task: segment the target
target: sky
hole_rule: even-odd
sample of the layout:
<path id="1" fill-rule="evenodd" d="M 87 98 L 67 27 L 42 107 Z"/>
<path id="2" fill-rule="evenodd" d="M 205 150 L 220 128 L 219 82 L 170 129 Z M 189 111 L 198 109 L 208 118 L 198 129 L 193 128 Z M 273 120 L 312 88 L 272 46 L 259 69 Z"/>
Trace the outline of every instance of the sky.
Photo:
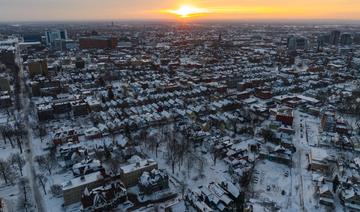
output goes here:
<path id="1" fill-rule="evenodd" d="M 0 21 L 52 21 L 75 20 L 166 20 L 189 19 L 212 20 L 301 20 L 309 19 L 330 20 L 360 20 L 360 0 L 0 0 Z M 195 14 L 185 15 L 174 14 L 185 4 Z"/>

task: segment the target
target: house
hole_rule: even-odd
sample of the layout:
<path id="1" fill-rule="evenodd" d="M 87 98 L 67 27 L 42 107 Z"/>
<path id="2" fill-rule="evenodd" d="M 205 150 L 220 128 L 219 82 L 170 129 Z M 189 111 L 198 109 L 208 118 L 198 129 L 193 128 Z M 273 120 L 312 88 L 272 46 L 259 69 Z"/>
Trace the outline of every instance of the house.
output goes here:
<path id="1" fill-rule="evenodd" d="M 120 178 L 126 187 L 130 187 L 136 185 L 138 182 L 141 175 L 145 172 L 149 172 L 153 170 L 158 168 L 158 165 L 154 160 L 150 159 L 144 159 L 146 160 L 141 160 L 137 162 L 133 163 L 120 167 Z"/>
<path id="2" fill-rule="evenodd" d="M 352 186 L 352 187 L 344 189 L 340 192 L 340 199 L 343 205 L 346 207 L 351 210 L 359 211 L 360 209 L 360 190 L 359 186 L 355 185 Z"/>
<path id="3" fill-rule="evenodd" d="M 10 92 L 11 90 L 9 77 L 8 75 L 4 73 L 0 73 L 0 91 L 2 92 L 7 91 L 5 92 Z M 1 68 L 1 64 L 0 66 Z"/>
<path id="4" fill-rule="evenodd" d="M 233 183 L 224 179 L 218 182 L 218 185 L 222 188 L 228 193 L 231 198 L 235 200 L 239 198 L 240 194 L 239 186 L 234 185 Z"/>
<path id="5" fill-rule="evenodd" d="M 260 152 L 260 157 L 272 161 L 290 166 L 292 165 L 292 153 L 290 150 L 286 149 L 283 147 L 277 146 L 273 151 L 269 151 L 263 150 Z"/>
<path id="6" fill-rule="evenodd" d="M 41 104 L 37 106 L 37 113 L 39 121 L 45 121 L 50 120 L 54 118 L 54 112 L 52 107 L 51 104 Z"/>
<path id="7" fill-rule="evenodd" d="M 96 127 L 91 127 L 93 128 L 90 128 L 86 130 L 85 129 L 84 135 L 85 133 L 85 138 L 88 139 L 94 139 L 101 138 L 102 136 L 102 134 L 100 130 Z"/>
<path id="8" fill-rule="evenodd" d="M 48 73 L 48 64 L 46 60 L 36 59 L 38 60 L 33 60 L 27 61 L 27 66 L 31 77 L 34 77 L 36 75 L 47 75 Z"/>
<path id="9" fill-rule="evenodd" d="M 81 200 L 82 207 L 81 212 L 95 212 L 108 211 L 114 208 L 121 203 L 125 202 L 127 199 L 127 191 L 121 181 L 110 181 L 99 187 L 90 190 L 86 187 L 82 193 Z"/>
<path id="10" fill-rule="evenodd" d="M 55 145 L 61 145 L 67 143 L 78 143 L 79 141 L 79 136 L 76 130 L 74 129 L 60 129 L 53 135 L 52 142 Z"/>
<path id="11" fill-rule="evenodd" d="M 90 108 L 87 102 L 83 101 L 75 101 L 71 102 L 71 105 L 74 116 L 79 116 L 88 115 L 90 111 Z"/>
<path id="12" fill-rule="evenodd" d="M 87 153 L 87 149 L 81 145 L 79 144 L 67 143 L 65 144 L 60 146 L 59 150 L 59 154 L 60 158 L 62 158 L 65 164 L 63 165 L 66 167 L 70 167 L 77 163 L 82 161 L 86 157 Z"/>
<path id="13" fill-rule="evenodd" d="M 99 160 L 89 159 L 85 159 L 80 162 L 73 165 L 72 170 L 72 171 L 75 177 L 76 176 L 84 175 L 99 171 L 104 171 L 104 169 Z"/>
<path id="14" fill-rule="evenodd" d="M 69 181 L 62 184 L 62 188 L 63 194 L 64 205 L 68 205 L 81 201 L 82 192 L 83 192 L 85 188 L 92 189 L 97 187 L 103 184 L 103 181 L 105 177 L 105 173 L 98 171 L 100 172 L 95 172 L 87 175 L 83 175 L 79 177 L 73 179 Z"/>
<path id="15" fill-rule="evenodd" d="M 326 172 L 329 168 L 329 164 L 328 160 L 329 156 L 326 150 L 325 149 L 317 148 L 314 147 L 313 149 L 312 147 L 309 156 L 309 168 L 314 171 Z"/>
<path id="16" fill-rule="evenodd" d="M 319 194 L 319 200 L 320 204 L 326 205 L 329 206 L 333 206 L 334 204 L 334 196 L 331 190 L 331 188 L 330 184 L 324 184 L 320 182 L 320 184 L 317 189 L 317 193 Z"/>
<path id="17" fill-rule="evenodd" d="M 277 110 L 276 119 L 276 120 L 282 122 L 283 124 L 292 126 L 294 117 L 293 112 L 293 110 L 289 108 L 280 108 Z"/>
<path id="18" fill-rule="evenodd" d="M 334 132 L 336 126 L 336 122 L 335 113 L 331 111 L 326 111 L 321 114 L 321 119 L 320 126 L 323 131 L 332 132 Z"/>
<path id="19" fill-rule="evenodd" d="M 272 98 L 272 94 L 271 91 L 265 90 L 257 90 L 254 96 L 261 99 L 266 100 L 266 99 L 270 99 Z"/>
<path id="20" fill-rule="evenodd" d="M 152 171 L 148 172 L 143 172 L 143 173 L 139 179 L 139 186 L 140 190 L 146 194 L 150 194 L 155 192 L 158 191 L 169 188 L 169 178 L 165 170 L 157 169 L 153 169 Z"/>
<path id="21" fill-rule="evenodd" d="M 58 114 L 67 113 L 71 111 L 71 105 L 69 101 L 65 100 L 61 100 L 63 99 L 54 101 L 52 106 L 53 106 L 54 113 Z"/>
<path id="22" fill-rule="evenodd" d="M 225 190 L 220 187 L 217 183 L 213 182 L 212 182 L 207 186 L 209 187 L 204 187 L 200 186 L 199 188 L 204 198 L 206 203 L 211 207 L 212 207 L 217 210 L 221 211 L 225 211 L 232 210 L 234 206 L 234 201 Z"/>
<path id="23" fill-rule="evenodd" d="M 12 102 L 11 97 L 8 91 L 1 91 L 0 94 L 0 108 L 7 108 L 12 106 Z"/>
<path id="24" fill-rule="evenodd" d="M 213 212 L 214 210 L 207 205 L 204 201 L 204 199 L 201 194 L 200 191 L 196 190 L 192 190 L 188 189 L 188 190 L 186 193 L 185 199 L 189 202 L 191 203 L 191 204 L 197 211 L 202 212 Z"/>

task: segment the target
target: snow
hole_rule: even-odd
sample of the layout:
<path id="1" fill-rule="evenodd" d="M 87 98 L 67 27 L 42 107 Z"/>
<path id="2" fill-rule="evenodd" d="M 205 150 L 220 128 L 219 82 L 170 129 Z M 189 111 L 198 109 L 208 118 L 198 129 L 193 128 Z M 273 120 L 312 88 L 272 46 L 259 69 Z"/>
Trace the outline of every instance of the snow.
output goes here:
<path id="1" fill-rule="evenodd" d="M 291 177 L 285 177 L 285 173 L 290 173 L 290 168 L 284 165 L 268 161 L 261 161 L 256 164 L 254 174 L 252 181 L 253 195 L 259 199 L 265 201 L 273 201 L 275 202 L 284 209 L 289 208 L 288 202 L 291 202 Z M 285 195 L 281 195 L 282 191 L 285 191 Z"/>

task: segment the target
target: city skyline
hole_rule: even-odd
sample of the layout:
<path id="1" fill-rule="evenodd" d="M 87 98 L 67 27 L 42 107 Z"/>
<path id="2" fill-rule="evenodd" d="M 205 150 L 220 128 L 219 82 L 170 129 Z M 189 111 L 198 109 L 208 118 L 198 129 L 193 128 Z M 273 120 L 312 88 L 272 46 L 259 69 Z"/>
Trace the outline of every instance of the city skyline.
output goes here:
<path id="1" fill-rule="evenodd" d="M 217 1 L 209 0 L 200 0 L 192 1 L 180 0 L 174 1 L 156 0 L 149 4 L 147 0 L 121 1 L 110 0 L 100 1 L 91 0 L 87 1 L 78 0 L 74 1 L 66 0 L 60 2 L 51 0 L 34 0 L 30 1 L 18 0 L 0 0 L 0 19 L 2 22 L 11 21 L 52 21 L 117 20 L 180 20 L 200 21 L 215 20 L 221 21 L 268 20 L 288 21 L 299 20 L 345 20 L 360 21 L 360 2 L 356 0 L 332 0 L 328 1 L 324 0 L 307 0 L 299 2 L 290 2 L 283 0 L 268 1 L 262 0 L 255 1 L 247 0 L 239 2 L 234 0 Z"/>

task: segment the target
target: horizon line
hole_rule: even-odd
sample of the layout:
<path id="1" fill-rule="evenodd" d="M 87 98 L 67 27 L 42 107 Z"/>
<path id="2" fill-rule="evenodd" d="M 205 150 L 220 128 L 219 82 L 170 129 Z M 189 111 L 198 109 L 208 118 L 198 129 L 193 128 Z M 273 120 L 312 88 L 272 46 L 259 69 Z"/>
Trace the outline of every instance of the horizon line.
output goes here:
<path id="1" fill-rule="evenodd" d="M 195 23 L 193 24 L 200 23 L 265 23 L 267 24 L 273 22 L 274 24 L 279 23 L 293 23 L 300 24 L 298 23 L 311 24 L 360 24 L 360 19 L 338 19 L 318 18 L 310 19 L 312 18 L 296 19 L 251 19 L 227 19 L 223 20 L 215 19 L 177 19 L 172 19 L 90 19 L 56 20 L 9 20 L 1 21 L 0 19 L 0 24 L 14 24 L 25 23 L 29 24 L 34 23 L 32 24 L 43 23 L 104 23 L 108 22 L 135 23 L 175 23 L 173 22 L 180 23 L 189 23 L 187 24 Z"/>

